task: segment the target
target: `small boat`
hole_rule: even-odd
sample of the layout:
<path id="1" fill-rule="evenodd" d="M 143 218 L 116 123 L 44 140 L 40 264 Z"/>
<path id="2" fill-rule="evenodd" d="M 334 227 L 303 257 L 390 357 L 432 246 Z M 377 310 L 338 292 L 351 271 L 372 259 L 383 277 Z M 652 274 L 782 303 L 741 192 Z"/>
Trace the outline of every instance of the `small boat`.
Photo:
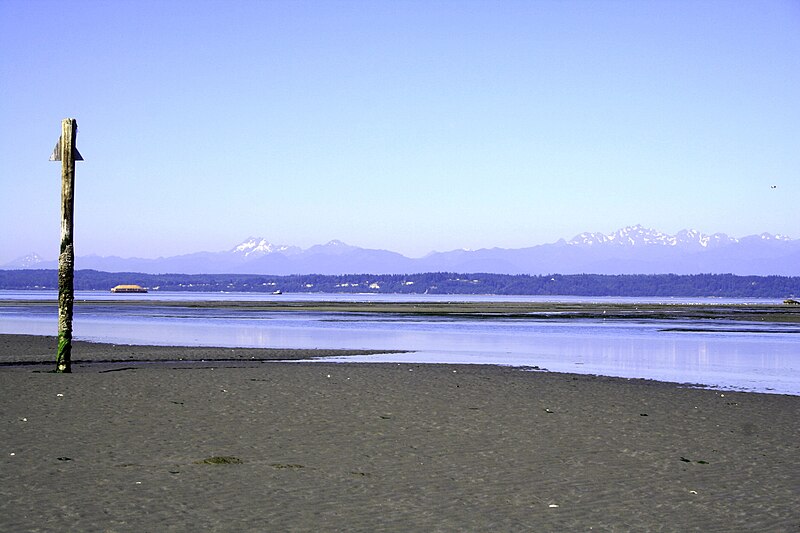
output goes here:
<path id="1" fill-rule="evenodd" d="M 278 290 L 273 291 L 272 294 L 275 295 L 281 295 L 283 294 L 281 290 L 278 289 Z"/>
<path id="2" fill-rule="evenodd" d="M 132 284 L 126 285 L 118 285 L 112 288 L 111 291 L 113 293 L 148 293 L 147 289 L 144 288 L 138 285 Z"/>

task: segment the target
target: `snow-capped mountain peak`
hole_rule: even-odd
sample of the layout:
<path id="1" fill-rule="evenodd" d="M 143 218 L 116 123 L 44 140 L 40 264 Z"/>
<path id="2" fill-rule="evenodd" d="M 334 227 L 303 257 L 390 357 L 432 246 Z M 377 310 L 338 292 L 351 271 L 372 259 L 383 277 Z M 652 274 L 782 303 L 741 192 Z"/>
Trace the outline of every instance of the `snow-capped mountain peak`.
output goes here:
<path id="1" fill-rule="evenodd" d="M 686 229 L 679 231 L 676 235 L 671 235 L 636 224 L 620 229 L 610 234 L 583 232 L 572 239 L 567 243 L 574 246 L 593 246 L 606 244 L 620 246 L 673 246 L 705 248 L 735 243 L 739 241 L 722 233 L 707 235 L 692 229 Z"/>
<path id="2" fill-rule="evenodd" d="M 773 235 L 769 233 L 763 233 L 759 235 L 759 236 L 762 241 L 773 241 L 771 240 L 780 241 L 791 241 L 792 239 L 785 235 L 777 234 Z"/>
<path id="3" fill-rule="evenodd" d="M 623 245 L 639 245 L 643 244 L 648 245 L 652 244 L 667 245 L 672 245 L 674 242 L 674 238 L 661 232 L 647 228 L 637 224 L 638 225 L 622 228 L 609 236 L 610 240 L 616 244 Z"/>
<path id="4" fill-rule="evenodd" d="M 621 245 L 654 244 L 670 244 L 669 236 L 655 230 L 649 229 L 637 224 L 637 225 L 622 228 L 610 234 L 605 234 L 598 232 L 585 232 L 578 235 L 569 241 L 568 244 L 573 245 L 589 245 L 608 244 Z"/>
<path id="5" fill-rule="evenodd" d="M 37 253 L 32 252 L 24 256 L 20 257 L 5 265 L 6 268 L 23 269 L 27 269 L 36 267 L 40 263 L 44 261 Z"/>
<path id="6" fill-rule="evenodd" d="M 274 253 L 289 254 L 300 250 L 296 247 L 283 245 L 276 245 L 260 237 L 250 237 L 232 249 L 231 252 L 237 255 L 241 255 L 248 258 L 261 256 Z"/>

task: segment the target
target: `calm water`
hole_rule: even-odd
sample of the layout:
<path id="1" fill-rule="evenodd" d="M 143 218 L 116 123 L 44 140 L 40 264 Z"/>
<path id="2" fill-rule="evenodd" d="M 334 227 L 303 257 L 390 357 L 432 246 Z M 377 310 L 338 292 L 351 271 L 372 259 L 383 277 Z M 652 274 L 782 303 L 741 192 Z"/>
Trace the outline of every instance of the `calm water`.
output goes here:
<path id="1" fill-rule="evenodd" d="M 588 303 L 597 302 L 640 303 L 741 304 L 749 303 L 766 304 L 780 304 L 782 299 L 703 298 L 697 297 L 601 297 L 579 296 L 483 295 L 390 294 L 364 293 L 347 294 L 343 293 L 289 293 L 281 295 L 273 295 L 269 293 L 239 292 L 198 292 L 156 291 L 140 294 L 115 295 L 106 291 L 75 291 L 75 299 L 92 301 L 120 299 L 146 301 L 300 301 L 365 302 L 562 302 L 566 303 L 575 302 Z M 57 300 L 57 292 L 53 290 L 28 290 L 22 291 L 0 290 L 0 300 Z"/>
<path id="2" fill-rule="evenodd" d="M 620 301 L 689 303 L 728 302 L 740 303 L 746 300 L 672 299 L 537 298 L 533 297 L 353 295 L 289 295 L 275 296 L 262 294 L 156 293 L 123 296 L 152 301 L 152 306 L 95 306 L 90 301 L 112 297 L 106 292 L 78 292 L 75 299 L 87 301 L 76 306 L 74 325 L 75 338 L 105 342 L 205 346 L 406 350 L 410 353 L 331 359 L 341 361 L 484 363 L 539 367 L 547 370 L 694 383 L 723 388 L 800 395 L 800 326 L 714 321 L 715 332 L 666 332 L 664 328 L 708 326 L 713 324 L 667 321 L 539 320 L 476 320 L 306 312 L 268 312 L 231 309 L 170 308 L 158 306 L 158 300 L 262 300 L 279 298 L 283 300 L 408 301 Z M 55 334 L 56 324 L 56 303 L 47 306 L 25 307 L 0 307 L 0 333 Z M 0 291 L 0 299 L 55 299 L 54 292 Z"/>

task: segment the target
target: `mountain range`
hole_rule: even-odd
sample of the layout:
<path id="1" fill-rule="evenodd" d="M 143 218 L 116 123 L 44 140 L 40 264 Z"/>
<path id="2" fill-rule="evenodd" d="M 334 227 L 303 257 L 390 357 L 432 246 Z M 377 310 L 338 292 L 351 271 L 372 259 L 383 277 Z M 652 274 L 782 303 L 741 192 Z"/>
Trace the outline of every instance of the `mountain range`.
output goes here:
<path id="1" fill-rule="evenodd" d="M 517 249 L 498 248 L 433 252 L 421 258 L 409 258 L 393 251 L 355 247 L 337 240 L 305 249 L 295 246 L 273 244 L 262 238 L 249 238 L 229 250 L 220 252 L 203 252 L 153 259 L 88 256 L 76 257 L 76 268 L 115 272 L 206 274 L 263 274 L 280 275 L 303 274 L 408 274 L 432 272 L 519 274 L 680 274 L 725 273 L 741 275 L 800 276 L 800 240 L 767 233 L 737 239 L 722 233 L 707 235 L 695 230 L 683 230 L 673 235 L 636 225 L 608 234 L 585 232 L 569 240 Z M 2 269 L 57 269 L 57 261 L 44 261 L 35 253 L 3 265 Z"/>

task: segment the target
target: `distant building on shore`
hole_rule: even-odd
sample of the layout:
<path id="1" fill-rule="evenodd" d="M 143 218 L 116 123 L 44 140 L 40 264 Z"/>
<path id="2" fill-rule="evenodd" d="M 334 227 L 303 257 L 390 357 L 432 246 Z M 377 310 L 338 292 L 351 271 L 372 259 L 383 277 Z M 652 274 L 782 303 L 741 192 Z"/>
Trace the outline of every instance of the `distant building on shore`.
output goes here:
<path id="1" fill-rule="evenodd" d="M 144 288 L 138 285 L 132 284 L 125 285 L 118 285 L 112 288 L 111 291 L 113 293 L 148 293 L 147 289 Z"/>

